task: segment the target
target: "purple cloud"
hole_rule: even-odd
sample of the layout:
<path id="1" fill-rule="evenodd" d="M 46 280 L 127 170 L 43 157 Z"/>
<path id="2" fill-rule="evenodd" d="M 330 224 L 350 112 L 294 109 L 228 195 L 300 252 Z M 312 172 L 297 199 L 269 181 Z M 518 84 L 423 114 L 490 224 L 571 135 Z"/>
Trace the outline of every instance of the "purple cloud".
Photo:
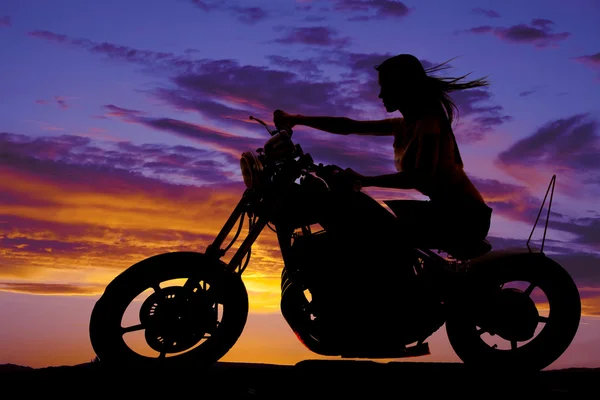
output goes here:
<path id="1" fill-rule="evenodd" d="M 269 18 L 271 13 L 259 7 L 237 7 L 235 10 L 238 15 L 237 16 L 239 21 L 245 23 L 249 24 L 253 24 Z"/>
<path id="2" fill-rule="evenodd" d="M 323 71 L 318 64 L 313 61 L 315 60 L 307 59 L 301 60 L 283 56 L 279 55 L 271 55 L 266 57 L 270 62 L 273 65 L 284 68 L 291 71 L 297 72 L 301 75 L 307 78 L 321 78 Z"/>
<path id="3" fill-rule="evenodd" d="M 566 118 L 558 119 L 547 123 L 531 135 L 515 143 L 509 148 L 498 155 L 498 160 L 501 165 L 539 167 L 546 167 L 550 166 L 557 169 L 573 171 L 580 176 L 586 174 L 595 175 L 600 173 L 600 152 L 599 121 L 593 119 L 587 114 L 579 114 Z"/>
<path id="4" fill-rule="evenodd" d="M 551 257 L 568 271 L 579 287 L 598 287 L 600 284 L 600 258 L 597 253 L 578 253 L 555 255 Z"/>
<path id="5" fill-rule="evenodd" d="M 105 119 L 111 117 L 117 117 L 127 122 L 136 122 L 138 118 L 142 117 L 147 113 L 137 110 L 129 109 L 116 106 L 112 104 L 103 106 L 106 111 L 105 114 L 95 117 L 98 118 Z"/>
<path id="6" fill-rule="evenodd" d="M 536 90 L 532 89 L 530 90 L 523 91 L 519 93 L 519 97 L 526 97 L 537 92 Z"/>
<path id="7" fill-rule="evenodd" d="M 484 179 L 473 177 L 471 179 L 481 192 L 489 206 L 494 209 L 494 215 L 500 215 L 511 220 L 518 221 L 533 225 L 538 215 L 543 199 L 531 194 L 530 189 L 526 186 L 503 182 L 493 179 Z M 600 251 L 600 217 L 596 216 L 573 218 L 556 211 L 554 206 L 548 224 L 548 228 L 571 234 L 575 236 L 573 243 L 579 246 L 584 246 L 595 251 Z M 563 242 L 556 240 L 552 250 L 562 253 L 569 252 L 571 242 Z M 538 230 L 543 228 L 546 218 L 545 210 L 540 217 L 538 224 Z M 545 209 L 547 210 L 548 202 L 547 198 Z M 533 240 L 534 244 L 540 240 Z M 538 237 L 537 233 L 534 237 Z"/>
<path id="8" fill-rule="evenodd" d="M 481 8 L 477 7 L 479 8 L 474 8 L 471 10 L 473 14 L 482 15 L 489 18 L 499 18 L 500 14 L 494 10 Z"/>
<path id="9" fill-rule="evenodd" d="M 365 21 L 375 19 L 393 18 L 397 19 L 405 17 L 413 11 L 401 1 L 387 0 L 375 0 L 371 1 L 367 0 L 334 0 L 334 11 L 358 14 L 347 18 L 351 21 Z"/>
<path id="10" fill-rule="evenodd" d="M 575 61 L 583 64 L 591 68 L 596 69 L 600 69 L 600 52 L 595 54 L 585 55 L 577 57 L 574 58 Z"/>
<path id="11" fill-rule="evenodd" d="M 186 56 L 135 49 L 108 43 L 98 44 L 85 39 L 74 39 L 50 32 L 33 32 L 32 36 L 81 48 L 94 53 L 103 54 L 112 59 L 148 66 L 150 72 L 170 77 L 170 85 L 147 90 L 149 94 L 178 109 L 197 112 L 218 124 L 226 123 L 235 129 L 248 129 L 248 115 L 270 119 L 271 111 L 278 108 L 297 113 L 311 115 L 351 115 L 355 118 L 378 118 L 386 116 L 377 95 L 379 90 L 374 66 L 393 54 L 368 54 L 347 52 L 341 49 L 315 49 L 316 57 L 304 59 L 293 59 L 274 56 L 270 58 L 273 67 L 242 65 L 234 60 L 196 60 L 189 57 L 194 53 L 186 52 Z M 471 130 L 475 133 L 464 133 L 465 139 L 476 140 L 493 127 L 503 123 L 511 117 L 504 115 L 502 106 L 490 104 L 492 95 L 485 88 L 451 94 L 460 108 L 461 116 L 468 116 L 477 128 Z M 322 73 L 322 65 L 333 65 L 344 70 L 340 80 L 333 80 Z M 129 118 L 136 122 L 139 115 L 129 116 L 125 110 L 112 109 L 113 116 Z M 428 67 L 434 64 L 423 59 L 424 66 Z"/>
<path id="12" fill-rule="evenodd" d="M 503 106 L 497 105 L 485 105 L 492 101 L 492 93 L 486 88 L 482 89 L 472 89 L 449 93 L 459 110 L 459 116 L 470 116 L 475 124 L 467 130 L 462 132 L 463 138 L 469 141 L 477 141 L 482 139 L 488 129 L 512 120 L 512 117 L 505 114 Z"/>
<path id="13" fill-rule="evenodd" d="M 130 47 L 117 45 L 105 42 L 101 43 L 94 42 L 87 39 L 77 39 L 71 38 L 66 35 L 42 30 L 28 32 L 29 36 L 40 39 L 62 44 L 66 44 L 85 49 L 93 53 L 103 54 L 112 59 L 131 62 L 153 67 L 153 68 L 178 66 L 183 67 L 191 67 L 193 64 L 188 57 L 176 56 L 173 53 L 159 52 L 135 49 Z"/>
<path id="14" fill-rule="evenodd" d="M 191 0 L 191 2 L 204 11 L 208 11 L 210 10 L 210 6 L 208 5 L 206 1 L 196 0 Z"/>
<path id="15" fill-rule="evenodd" d="M 72 182 L 75 178 L 68 171 L 73 168 L 82 168 L 93 165 L 96 173 L 103 173 L 108 176 L 119 171 L 126 172 L 127 176 L 148 177 L 158 177 L 178 182 L 200 185 L 238 180 L 236 176 L 231 176 L 224 161 L 218 161 L 220 154 L 212 151 L 183 146 L 146 145 L 134 145 L 128 142 L 113 143 L 101 148 L 96 145 L 88 138 L 67 135 L 44 137 L 32 139 L 22 135 L 0 133 L 0 143 L 2 150 L 2 164 L 9 164 L 13 167 L 18 166 L 40 176 L 51 175 L 48 179 L 55 180 L 65 176 Z M 88 173 L 91 177 L 95 171 L 89 169 Z"/>
<path id="16" fill-rule="evenodd" d="M 506 172 L 525 182 L 538 182 L 542 174 L 546 177 L 546 172 L 566 176 L 556 187 L 563 195 L 571 196 L 574 192 L 580 198 L 588 195 L 595 199 L 600 182 L 597 178 L 600 174 L 600 129 L 600 122 L 585 114 L 578 114 L 570 117 L 551 121 L 540 128 L 531 135 L 517 142 L 497 156 L 496 164 Z M 588 245 L 600 250 L 600 218 L 596 212 L 592 216 L 572 218 L 560 214 L 550 221 L 550 227 L 576 235 L 578 244 Z M 514 195 L 500 197 L 507 200 L 500 205 L 516 219 L 534 220 L 539 210 L 524 205 L 537 204 L 525 195 L 522 188 L 515 187 Z M 512 191 L 507 187 L 507 192 Z"/>
<path id="17" fill-rule="evenodd" d="M 339 34 L 332 28 L 324 26 L 318 27 L 302 27 L 296 28 L 278 27 L 274 29 L 277 31 L 285 31 L 286 33 L 281 37 L 274 40 L 274 42 L 284 44 L 302 44 L 312 46 L 337 47 L 343 47 L 349 45 L 352 40 L 348 37 L 339 37 Z"/>
<path id="18" fill-rule="evenodd" d="M 596 68 L 600 68 L 600 52 L 598 53 L 589 55 L 585 55 L 574 58 L 574 60 L 593 67 Z"/>
<path id="19" fill-rule="evenodd" d="M 297 140 L 318 162 L 331 163 L 344 167 L 351 166 L 369 174 L 393 173 L 393 156 L 390 139 L 377 142 L 377 138 L 347 137 L 341 139 L 332 135 L 325 136 L 305 128 L 299 127 L 295 130 L 301 132 L 296 134 Z M 268 136 L 259 139 L 237 136 L 176 119 L 164 118 L 132 117 L 128 114 L 120 116 L 131 122 L 138 123 L 157 130 L 171 133 L 211 149 L 219 154 L 229 165 L 237 165 L 242 152 L 256 149 L 263 146 Z M 381 148 L 373 153 L 361 150 L 369 147 L 372 149 Z M 257 129 L 263 129 L 256 124 Z"/>
<path id="20" fill-rule="evenodd" d="M 312 10 L 313 9 L 313 5 L 309 3 L 305 4 L 300 3 L 295 5 L 295 10 L 298 12 L 307 12 Z"/>
<path id="21" fill-rule="evenodd" d="M 12 25 L 11 17 L 9 16 L 4 16 L 0 18 L 0 27 L 11 27 Z"/>
<path id="22" fill-rule="evenodd" d="M 228 4 L 224 1 L 210 1 L 190 0 L 194 5 L 205 12 L 224 11 L 232 13 L 237 19 L 240 22 L 251 25 L 266 19 L 270 17 L 270 13 L 266 10 L 260 7 L 253 6 L 247 7 L 236 5 Z"/>
<path id="23" fill-rule="evenodd" d="M 175 88 L 159 88 L 155 93 L 161 98 L 174 104 L 179 108 L 193 108 L 200 105 L 224 112 L 223 100 L 236 103 L 235 107 L 228 105 L 232 120 L 249 111 L 268 111 L 277 108 L 290 108 L 302 113 L 354 114 L 358 116 L 365 107 L 381 107 L 377 95 L 378 90 L 374 66 L 393 54 L 368 54 L 347 52 L 339 49 L 324 51 L 314 58 L 301 60 L 277 57 L 270 58 L 278 67 L 295 65 L 304 78 L 292 72 L 240 64 L 233 60 L 195 60 L 168 53 L 160 53 L 139 50 L 107 43 L 99 45 L 84 39 L 72 39 L 50 32 L 37 32 L 33 36 L 81 47 L 89 51 L 106 54 L 109 58 L 148 65 L 164 67 L 168 73 L 174 74 L 172 80 Z M 463 109 L 462 115 L 481 113 L 480 123 L 500 124 L 509 118 L 501 114 L 502 106 L 474 106 L 473 103 L 491 100 L 491 94 L 482 88 L 478 93 L 468 91 L 452 94 Z M 343 80 L 337 82 L 325 79 L 320 72 L 323 63 L 345 68 L 347 73 L 342 74 Z M 423 59 L 424 66 L 429 67 L 435 64 Z M 270 87 L 271 91 L 265 91 L 264 87 Z"/>
<path id="24" fill-rule="evenodd" d="M 551 240 L 547 239 L 543 250 L 549 254 L 549 257 L 560 264 L 571 276 L 580 289 L 582 298 L 586 296 L 585 290 L 581 290 L 587 288 L 600 286 L 600 255 L 596 252 L 584 252 L 574 250 L 570 252 L 568 248 L 553 246 Z M 502 238 L 490 236 L 486 239 L 492 244 L 493 249 L 516 248 L 524 248 L 526 240 Z"/>
<path id="25" fill-rule="evenodd" d="M 70 107 L 67 103 L 65 98 L 61 96 L 55 96 L 50 100 L 39 99 L 34 102 L 37 104 L 44 105 L 52 103 L 54 103 L 59 107 L 62 109 L 67 109 Z"/>
<path id="26" fill-rule="evenodd" d="M 458 31 L 455 33 L 492 34 L 500 39 L 510 43 L 525 44 L 532 44 L 536 47 L 543 48 L 551 46 L 555 47 L 558 46 L 558 42 L 565 40 L 572 35 L 568 32 L 555 33 L 552 31 L 554 23 L 546 19 L 533 19 L 531 24 L 520 24 L 507 27 L 503 27 L 481 26 L 472 28 L 465 30 Z"/>

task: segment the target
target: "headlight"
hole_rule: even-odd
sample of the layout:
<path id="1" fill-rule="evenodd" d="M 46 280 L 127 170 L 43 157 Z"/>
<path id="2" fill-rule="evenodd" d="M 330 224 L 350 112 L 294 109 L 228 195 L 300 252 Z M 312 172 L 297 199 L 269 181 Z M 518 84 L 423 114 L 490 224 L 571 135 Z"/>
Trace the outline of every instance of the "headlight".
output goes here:
<path id="1" fill-rule="evenodd" d="M 249 151 L 243 153 L 240 160 L 240 166 L 242 175 L 245 185 L 248 189 L 259 187 L 261 182 L 263 179 L 263 172 L 264 168 L 256 153 Z"/>

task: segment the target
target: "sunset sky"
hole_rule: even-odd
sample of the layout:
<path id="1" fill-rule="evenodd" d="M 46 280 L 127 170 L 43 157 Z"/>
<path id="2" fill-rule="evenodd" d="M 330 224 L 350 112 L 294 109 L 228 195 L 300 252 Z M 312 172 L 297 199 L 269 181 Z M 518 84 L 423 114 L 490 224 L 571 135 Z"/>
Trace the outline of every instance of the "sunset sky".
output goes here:
<path id="1" fill-rule="evenodd" d="M 95 357 L 88 338 L 89 314 L 105 286 L 125 268 L 153 254 L 181 250 L 203 251 L 222 226 L 244 190 L 239 169 L 239 154 L 262 146 L 269 134 L 248 115 L 271 122 L 273 109 L 309 115 L 329 115 L 365 119 L 389 118 L 379 99 L 375 65 L 398 53 L 414 53 L 426 67 L 455 58 L 443 74 L 457 76 L 472 72 L 470 78 L 489 77 L 491 87 L 452 94 L 461 112 L 455 131 L 468 173 L 494 211 L 489 240 L 497 248 L 525 244 L 553 173 L 558 175 L 545 250 L 571 273 L 581 291 L 584 317 L 572 347 L 550 367 L 600 367 L 600 25 L 599 0 L 456 1 L 438 0 L 280 0 L 276 1 L 120 0 L 92 1 L 70 0 L 2 0 L 0 12 L 0 362 L 36 367 L 83 363 Z M 252 260 L 244 276 L 252 308 L 245 332 L 224 361 L 290 364 L 318 356 L 303 348 L 279 313 L 279 276 L 282 264 L 274 233 L 266 229 L 253 249 Z M 392 139 L 333 135 L 298 126 L 294 138 L 317 162 L 332 163 L 366 174 L 394 173 Z M 441 328 L 430 340 L 432 354 L 419 361 L 458 361 Z M 376 198 L 421 198 L 412 191 L 366 189 Z M 541 239 L 542 228 L 533 237 Z"/>

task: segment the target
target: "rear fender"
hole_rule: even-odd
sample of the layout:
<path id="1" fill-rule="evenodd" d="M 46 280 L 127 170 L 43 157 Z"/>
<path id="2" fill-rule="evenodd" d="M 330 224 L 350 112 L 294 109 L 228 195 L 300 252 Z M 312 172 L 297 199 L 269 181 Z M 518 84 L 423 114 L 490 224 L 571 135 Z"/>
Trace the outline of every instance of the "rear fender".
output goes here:
<path id="1" fill-rule="evenodd" d="M 494 300 L 494 294 L 501 285 L 497 283 L 499 278 L 513 275 L 514 271 L 534 265 L 541 265 L 548 261 L 548 257 L 544 253 L 538 252 L 533 252 L 527 248 L 507 248 L 509 249 L 493 250 L 486 254 L 470 261 L 462 282 L 455 292 L 458 296 L 454 298 L 455 304 L 459 306 L 460 313 L 469 310 L 477 313 L 488 306 L 490 302 Z"/>
<path id="2" fill-rule="evenodd" d="M 470 261 L 469 271 L 480 271 L 484 268 L 493 268 L 511 262 L 518 258 L 521 263 L 525 259 L 529 259 L 532 263 L 548 257 L 544 253 L 538 252 L 533 252 L 525 247 L 523 248 L 513 248 L 493 250 L 479 257 Z"/>

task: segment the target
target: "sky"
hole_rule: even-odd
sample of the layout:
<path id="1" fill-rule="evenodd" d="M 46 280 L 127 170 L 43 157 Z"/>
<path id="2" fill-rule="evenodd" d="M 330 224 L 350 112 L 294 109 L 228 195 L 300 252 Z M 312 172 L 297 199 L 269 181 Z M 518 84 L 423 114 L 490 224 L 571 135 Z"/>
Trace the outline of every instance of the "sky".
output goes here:
<path id="1" fill-rule="evenodd" d="M 149 0 L 143 1 L 5 0 L 0 3 L 0 295 L 0 362 L 40 367 L 88 362 L 94 357 L 87 332 L 91 310 L 107 284 L 129 266 L 154 254 L 182 250 L 203 251 L 225 222 L 244 190 L 238 162 L 241 152 L 261 147 L 269 134 L 248 115 L 270 122 L 275 108 L 296 114 L 342 116 L 358 119 L 376 119 L 400 116 L 386 113 L 379 99 L 375 65 L 392 55 L 410 52 L 427 67 L 450 60 L 446 76 L 488 77 L 491 86 L 452 94 L 461 114 L 454 127 L 467 172 L 494 211 L 488 240 L 497 248 L 525 245 L 553 174 L 557 175 L 545 251 L 569 271 L 581 292 L 583 314 L 579 330 L 569 350 L 548 368 L 600 367 L 600 175 L 600 3 L 596 0 L 461 1 L 431 0 L 294 0 L 277 1 Z M 320 357 L 305 349 L 279 314 L 281 258 L 274 233 L 266 229 L 253 248 L 252 260 L 243 278 L 251 301 L 247 326 L 235 347 L 221 360 L 286 364 Z M 294 138 L 317 162 L 337 164 L 368 175 L 394 172 L 392 138 L 339 136 L 297 126 Z M 442 328 L 429 339 L 432 354 L 417 361 L 458 361 Z M 413 191 L 366 189 L 375 199 L 422 198 Z M 532 239 L 539 247 L 545 212 Z"/>

